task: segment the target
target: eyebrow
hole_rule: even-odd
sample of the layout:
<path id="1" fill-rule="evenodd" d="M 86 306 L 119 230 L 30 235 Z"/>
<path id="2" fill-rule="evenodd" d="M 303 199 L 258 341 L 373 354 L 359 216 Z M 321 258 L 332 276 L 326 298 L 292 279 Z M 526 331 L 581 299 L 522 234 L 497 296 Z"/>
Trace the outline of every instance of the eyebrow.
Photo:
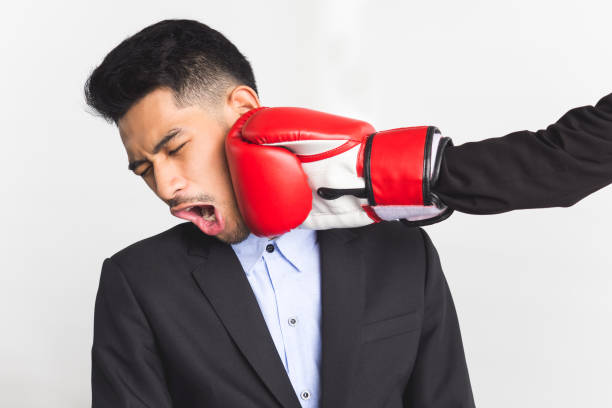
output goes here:
<path id="1" fill-rule="evenodd" d="M 156 145 L 153 150 L 153 154 L 157 153 L 168 143 L 183 129 L 180 128 L 174 128 L 159 141 Z M 138 160 L 129 162 L 128 166 L 128 170 L 133 171 L 140 165 L 148 162 L 148 160 L 144 159 L 142 160 Z"/>

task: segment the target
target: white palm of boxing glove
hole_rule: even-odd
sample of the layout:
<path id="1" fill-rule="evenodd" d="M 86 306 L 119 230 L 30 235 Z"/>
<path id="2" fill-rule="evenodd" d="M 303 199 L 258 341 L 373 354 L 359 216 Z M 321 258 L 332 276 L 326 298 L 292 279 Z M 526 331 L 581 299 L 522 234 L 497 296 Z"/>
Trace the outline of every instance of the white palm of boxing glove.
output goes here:
<path id="1" fill-rule="evenodd" d="M 393 220 L 402 219 L 411 222 L 431 220 L 448 210 L 446 206 L 426 205 L 378 205 L 370 206 L 367 198 L 365 178 L 357 174 L 357 167 L 359 152 L 363 145 L 359 144 L 339 154 L 323 159 L 308 161 L 307 156 L 322 155 L 345 144 L 346 139 L 325 141 L 315 140 L 306 140 L 288 143 L 284 142 L 274 143 L 268 145 L 285 147 L 297 155 L 308 178 L 308 183 L 313 193 L 312 209 L 305 221 L 297 228 L 322 229 L 363 226 L 381 220 Z M 432 140 L 431 164 L 435 162 L 438 146 L 442 135 L 436 131 Z M 325 199 L 330 195 L 325 193 L 339 193 L 343 190 L 355 190 L 356 195 L 350 194 L 341 195 L 334 199 Z M 430 166 L 430 179 L 433 175 L 433 166 Z M 373 212 L 367 211 L 370 207 Z"/>

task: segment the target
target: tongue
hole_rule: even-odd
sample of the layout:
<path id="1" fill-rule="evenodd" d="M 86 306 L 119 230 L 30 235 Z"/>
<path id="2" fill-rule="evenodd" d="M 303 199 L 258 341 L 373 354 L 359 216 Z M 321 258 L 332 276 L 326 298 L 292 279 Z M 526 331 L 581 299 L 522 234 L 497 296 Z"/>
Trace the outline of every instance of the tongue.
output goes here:
<path id="1" fill-rule="evenodd" d="M 215 220 L 213 221 L 207 220 L 201 216 L 199 210 L 185 211 L 187 210 L 180 211 L 174 215 L 178 217 L 192 222 L 203 232 L 208 235 L 215 235 L 222 231 L 225 225 L 224 220 L 222 216 L 215 206 L 214 208 L 215 216 Z"/>
<path id="2" fill-rule="evenodd" d="M 214 208 L 215 216 L 215 220 L 211 221 L 206 219 L 201 216 L 197 216 L 193 222 L 199 227 L 201 231 L 208 235 L 215 235 L 222 231 L 224 227 L 224 221 L 216 207 Z"/>

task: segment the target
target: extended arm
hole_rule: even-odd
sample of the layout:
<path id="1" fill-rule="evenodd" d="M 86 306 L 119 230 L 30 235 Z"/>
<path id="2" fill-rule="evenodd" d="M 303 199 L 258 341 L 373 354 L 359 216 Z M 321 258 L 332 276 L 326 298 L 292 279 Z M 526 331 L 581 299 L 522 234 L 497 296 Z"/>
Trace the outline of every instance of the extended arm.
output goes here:
<path id="1" fill-rule="evenodd" d="M 524 130 L 511 133 L 505 136 L 465 143 L 457 146 L 446 146 L 437 182 L 432 189 L 445 204 L 458 211 L 475 214 L 493 214 L 519 209 L 571 206 L 588 195 L 612 183 L 612 93 L 599 100 L 595 106 L 588 105 L 569 110 L 555 123 L 535 132 Z"/>

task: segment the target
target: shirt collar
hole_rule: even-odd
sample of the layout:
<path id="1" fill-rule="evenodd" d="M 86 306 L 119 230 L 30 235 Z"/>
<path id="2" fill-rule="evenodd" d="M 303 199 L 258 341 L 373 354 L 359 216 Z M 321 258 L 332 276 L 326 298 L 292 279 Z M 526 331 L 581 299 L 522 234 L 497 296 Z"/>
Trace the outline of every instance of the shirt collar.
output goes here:
<path id="1" fill-rule="evenodd" d="M 316 242 L 316 230 L 296 228 L 275 238 L 259 237 L 252 233 L 244 240 L 236 244 L 231 245 L 239 260 L 246 274 L 249 275 L 255 265 L 262 257 L 268 243 L 275 243 L 278 248 L 282 253 L 299 272 L 308 266 L 309 258 L 309 251 Z"/>
<path id="2" fill-rule="evenodd" d="M 309 229 L 300 229 L 296 228 L 284 234 L 277 238 L 276 244 L 280 251 L 299 272 L 306 270 L 312 262 L 311 250 L 316 245 L 317 239 L 316 231 Z"/>

